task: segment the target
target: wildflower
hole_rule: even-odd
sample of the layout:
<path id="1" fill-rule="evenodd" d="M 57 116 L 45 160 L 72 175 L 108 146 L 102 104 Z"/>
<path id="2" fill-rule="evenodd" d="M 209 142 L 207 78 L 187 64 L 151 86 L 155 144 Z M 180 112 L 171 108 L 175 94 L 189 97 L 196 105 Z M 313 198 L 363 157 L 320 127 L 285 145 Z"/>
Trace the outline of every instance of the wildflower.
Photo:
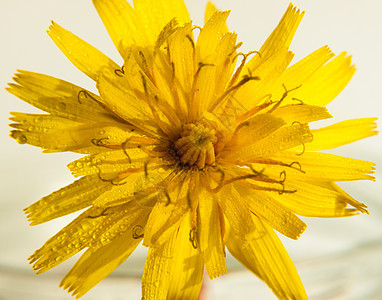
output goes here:
<path id="1" fill-rule="evenodd" d="M 235 33 L 229 32 L 225 23 L 229 12 L 218 11 L 210 2 L 207 7 L 205 26 L 201 28 L 193 25 L 182 0 L 135 0 L 133 9 L 125 0 L 92 0 L 124 62 L 121 67 L 87 43 L 54 22 L 47 33 L 73 64 L 95 81 L 99 95 L 65 81 L 45 75 L 24 71 L 18 72 L 8 90 L 18 97 L 49 114 L 13 113 L 11 135 L 17 142 L 41 147 L 46 152 L 70 151 L 87 155 L 67 165 L 72 174 L 80 179 L 33 204 L 25 210 L 32 226 L 84 209 L 78 217 L 49 240 L 29 258 L 34 269 L 42 274 L 85 248 L 84 253 L 60 284 L 79 298 L 128 258 L 140 243 L 149 248 L 142 279 L 142 298 L 147 299 L 196 299 L 200 291 L 205 267 L 211 279 L 227 273 L 225 261 L 226 249 L 267 284 L 279 299 L 307 299 L 306 294 L 296 269 L 273 230 L 297 240 L 307 226 L 297 215 L 313 217 L 345 217 L 367 212 L 365 205 L 353 199 L 334 183 L 339 181 L 372 179 L 373 163 L 313 151 L 334 148 L 375 134 L 375 119 L 371 118 L 344 121 L 321 129 L 311 130 L 308 123 L 332 117 L 325 107 L 348 83 L 355 70 L 345 52 L 335 57 L 326 45 L 289 67 L 294 54 L 287 49 L 303 15 L 291 4 L 277 27 L 258 52 L 242 53 Z"/>

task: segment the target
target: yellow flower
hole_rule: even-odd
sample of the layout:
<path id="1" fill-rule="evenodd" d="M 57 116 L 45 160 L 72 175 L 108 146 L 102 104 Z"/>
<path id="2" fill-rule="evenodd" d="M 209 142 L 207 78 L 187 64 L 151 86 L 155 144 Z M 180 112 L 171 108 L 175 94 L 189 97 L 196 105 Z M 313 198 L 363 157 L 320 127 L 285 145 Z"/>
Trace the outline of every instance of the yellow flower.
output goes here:
<path id="1" fill-rule="evenodd" d="M 142 298 L 147 299 L 196 299 L 200 291 L 205 267 L 211 279 L 226 274 L 225 248 L 244 265 L 266 283 L 279 299 L 307 299 L 306 293 L 296 270 L 274 230 L 296 240 L 307 227 L 297 215 L 313 217 L 342 217 L 367 212 L 365 205 L 355 200 L 335 184 L 340 181 L 373 179 L 374 163 L 314 151 L 334 148 L 376 134 L 374 118 L 343 121 L 324 128 L 311 130 L 308 123 L 332 117 L 324 107 L 337 96 L 350 80 L 355 70 L 345 52 L 335 57 L 326 45 L 289 67 L 294 54 L 287 49 L 303 15 L 291 4 L 279 24 L 258 52 L 242 53 L 235 33 L 229 32 L 225 23 L 229 12 L 218 11 L 210 2 L 207 7 L 204 28 L 193 26 L 183 0 L 135 0 L 133 9 L 125 0 L 92 0 L 123 60 L 121 67 L 90 45 L 55 23 L 51 25 L 48 34 L 74 65 L 95 81 L 99 95 L 67 82 L 45 75 L 24 71 L 18 73 L 8 90 L 18 97 L 49 114 L 13 113 L 11 136 L 22 144 L 26 143 L 43 148 L 45 152 L 71 151 L 88 155 L 67 165 L 77 181 L 43 198 L 25 209 L 32 226 L 87 208 L 84 212 L 49 240 L 29 258 L 34 269 L 41 273 L 51 269 L 83 249 L 87 249 L 60 284 L 79 298 L 126 260 L 140 243 L 149 248 L 142 280 Z"/>

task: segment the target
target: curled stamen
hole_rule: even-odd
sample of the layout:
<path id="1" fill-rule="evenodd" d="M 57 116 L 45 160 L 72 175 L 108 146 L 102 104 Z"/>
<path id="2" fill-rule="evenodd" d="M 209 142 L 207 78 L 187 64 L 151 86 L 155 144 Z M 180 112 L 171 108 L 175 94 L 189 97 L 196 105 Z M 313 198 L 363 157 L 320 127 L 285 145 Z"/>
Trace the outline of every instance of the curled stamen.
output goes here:
<path id="1" fill-rule="evenodd" d="M 230 87 L 226 89 L 226 90 L 213 104 L 209 109 L 210 109 L 210 111 L 214 110 L 230 93 L 238 89 L 247 83 L 253 80 L 260 80 L 260 77 L 256 76 L 252 76 L 251 74 L 249 75 L 245 75 L 237 84 Z"/>
<path id="2" fill-rule="evenodd" d="M 261 55 L 259 51 L 252 50 L 254 51 L 251 51 L 245 54 L 246 53 L 241 52 L 237 53 L 238 54 L 234 57 L 233 61 L 234 60 L 239 56 L 242 55 L 243 57 L 243 61 L 242 59 L 241 65 L 244 65 L 246 60 L 248 57 L 249 56 L 253 54 L 258 54 L 260 57 L 261 59 Z M 243 62 L 244 60 L 244 64 Z"/>
<path id="3" fill-rule="evenodd" d="M 301 142 L 301 143 L 303 147 L 303 148 L 302 152 L 298 153 L 296 153 L 297 156 L 301 156 L 305 153 L 306 147 L 304 142 Z"/>
<path id="4" fill-rule="evenodd" d="M 200 72 L 202 68 L 208 66 L 213 66 L 211 67 L 215 66 L 214 64 L 202 63 L 204 62 L 199 62 L 198 69 L 195 74 L 194 77 L 195 78 L 197 78 L 198 77 Z"/>
<path id="5" fill-rule="evenodd" d="M 192 46 L 193 50 L 195 50 L 195 43 L 191 36 L 190 35 L 186 35 L 186 37 L 190 42 Z"/>
<path id="6" fill-rule="evenodd" d="M 282 84 L 283 88 L 284 88 L 284 92 L 280 100 L 276 102 L 276 104 L 272 107 L 273 108 L 269 110 L 268 113 L 271 113 L 279 107 L 283 101 L 288 95 L 290 92 L 296 90 L 302 86 L 303 85 L 300 85 L 296 87 L 289 90 L 286 88 L 285 84 Z"/>
<path id="7" fill-rule="evenodd" d="M 98 147 L 105 147 L 106 143 L 104 141 L 109 139 L 107 138 L 102 138 L 100 139 L 93 139 L 92 138 L 91 143 L 94 145 Z"/>
<path id="8" fill-rule="evenodd" d="M 98 175 L 99 179 L 104 182 L 107 182 L 115 186 L 118 186 L 123 185 L 127 183 L 126 181 L 116 181 L 118 178 L 118 175 L 111 179 L 108 179 L 102 178 L 101 172 L 100 168 L 97 169 L 99 170 Z M 119 179 L 120 180 L 124 179 L 122 178 L 123 179 Z"/>
<path id="9" fill-rule="evenodd" d="M 146 97 L 148 96 L 147 82 L 145 77 L 143 73 L 141 71 L 140 73 L 142 82 L 142 86 L 143 86 Z"/>
<path id="10" fill-rule="evenodd" d="M 147 180 L 148 174 L 148 162 L 145 162 L 144 165 L 144 169 L 145 177 Z"/>
<path id="11" fill-rule="evenodd" d="M 280 178 L 281 178 L 279 182 L 280 183 L 285 183 L 286 179 L 286 172 L 284 169 L 280 174 Z"/>
<path id="12" fill-rule="evenodd" d="M 196 249 L 197 249 L 197 238 L 196 233 L 195 231 L 191 229 L 189 233 L 189 240 L 191 243 L 193 248 Z"/>
<path id="13" fill-rule="evenodd" d="M 126 147 L 127 143 L 131 140 L 131 137 L 127 139 L 121 144 L 122 149 L 124 153 L 127 157 L 128 159 L 128 161 L 131 165 L 132 161 L 128 153 L 127 152 Z"/>
<path id="14" fill-rule="evenodd" d="M 135 227 L 134 225 L 132 232 L 133 230 L 133 239 L 139 239 L 144 237 L 144 233 L 140 234 L 137 233 L 138 230 L 143 230 L 144 232 L 144 227 L 140 225 L 136 225 Z"/>
<path id="15" fill-rule="evenodd" d="M 277 165 L 291 168 L 300 172 L 305 173 L 302 169 L 302 167 L 300 163 L 296 161 L 289 164 L 285 163 L 281 161 L 271 159 L 267 159 L 257 158 L 258 159 L 254 159 L 250 160 L 251 163 L 260 164 L 273 165 Z M 239 161 L 238 164 L 243 165 L 253 170 L 253 168 L 251 164 L 245 163 Z M 266 169 L 263 169 L 260 174 L 260 175 L 264 175 L 261 173 Z M 293 166 L 296 165 L 297 165 L 297 167 Z"/>
<path id="16" fill-rule="evenodd" d="M 302 167 L 300 163 L 296 161 L 288 165 L 287 166 L 291 168 L 301 172 L 305 174 L 306 172 L 302 170 Z M 292 165 L 296 165 L 298 166 L 297 168 Z"/>
<path id="17" fill-rule="evenodd" d="M 114 72 L 117 76 L 122 77 L 125 75 L 125 67 L 123 66 L 122 65 L 121 69 L 115 69 Z"/>
<path id="18" fill-rule="evenodd" d="M 202 30 L 202 27 L 195 25 L 194 25 L 192 29 L 193 32 L 196 28 L 197 29 L 200 31 Z"/>
<path id="19" fill-rule="evenodd" d="M 278 183 L 282 186 L 282 190 L 280 190 L 278 191 L 279 195 L 281 195 L 285 193 L 294 193 L 298 191 L 296 190 L 286 190 L 285 188 L 286 174 L 285 170 L 280 173 L 280 178 L 281 178 L 279 182 Z"/>
<path id="20" fill-rule="evenodd" d="M 295 105 L 302 105 L 305 103 L 301 100 L 296 98 L 292 98 L 293 101 L 298 101 L 299 103 Z"/>
<path id="21" fill-rule="evenodd" d="M 143 52 L 141 51 L 139 51 L 139 55 L 142 61 L 142 67 L 144 72 L 153 83 L 155 83 L 154 76 L 152 69 L 151 70 L 147 62 L 146 57 L 145 57 Z M 142 78 L 143 76 L 144 77 L 142 73 L 140 71 Z M 145 94 L 146 92 L 146 86 L 145 88 Z M 143 78 L 142 79 L 143 82 Z M 145 87 L 145 84 L 144 85 Z"/>
<path id="22" fill-rule="evenodd" d="M 298 153 L 295 154 L 298 156 L 302 156 L 305 152 L 306 147 L 304 142 L 302 140 L 300 141 L 302 146 L 303 146 L 303 148 L 302 152 Z M 292 123 L 292 127 L 294 125 L 298 125 L 302 127 L 303 125 L 303 124 L 297 121 L 295 121 Z M 310 131 L 309 134 L 312 138 L 313 136 L 311 132 Z"/>
<path id="23" fill-rule="evenodd" d="M 84 95 L 84 98 L 89 98 L 96 102 L 98 102 L 88 91 L 84 90 L 80 90 L 78 93 L 77 98 L 79 99 L 77 99 L 80 104 L 82 104 L 81 97 L 81 95 Z"/>
<path id="24" fill-rule="evenodd" d="M 107 215 L 107 211 L 111 208 L 108 208 L 104 209 L 100 214 L 93 216 L 90 215 L 86 217 L 88 218 L 93 219 L 94 219 L 105 216 Z"/>
<path id="25" fill-rule="evenodd" d="M 262 173 L 264 173 L 265 169 L 264 167 L 260 172 L 256 170 L 250 165 L 248 166 L 250 169 L 254 174 L 255 175 L 258 177 L 266 176 Z"/>

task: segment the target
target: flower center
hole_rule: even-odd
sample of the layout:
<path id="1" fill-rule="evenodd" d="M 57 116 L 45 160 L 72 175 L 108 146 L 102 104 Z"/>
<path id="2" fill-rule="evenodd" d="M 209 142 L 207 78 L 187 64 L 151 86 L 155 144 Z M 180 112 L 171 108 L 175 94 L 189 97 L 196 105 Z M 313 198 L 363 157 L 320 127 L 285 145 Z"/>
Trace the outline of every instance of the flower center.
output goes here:
<path id="1" fill-rule="evenodd" d="M 175 142 L 174 147 L 178 156 L 179 156 L 180 160 L 183 165 L 195 166 L 201 169 L 205 167 L 205 165 L 212 165 L 215 161 L 215 149 L 214 147 L 218 139 L 216 135 L 215 129 L 210 127 L 205 124 L 199 123 L 197 124 L 189 124 L 183 125 L 183 130 L 180 135 L 180 138 Z"/>

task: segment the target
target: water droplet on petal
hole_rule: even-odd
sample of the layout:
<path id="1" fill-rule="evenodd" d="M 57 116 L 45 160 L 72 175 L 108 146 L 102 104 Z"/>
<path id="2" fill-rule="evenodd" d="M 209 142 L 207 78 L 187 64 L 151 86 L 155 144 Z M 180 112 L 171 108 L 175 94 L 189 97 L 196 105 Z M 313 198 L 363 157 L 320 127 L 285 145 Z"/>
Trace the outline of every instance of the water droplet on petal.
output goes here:
<path id="1" fill-rule="evenodd" d="M 35 118 L 34 121 L 36 123 L 38 123 L 42 121 L 43 119 L 43 117 L 41 116 L 39 116 Z"/>
<path id="2" fill-rule="evenodd" d="M 66 103 L 62 102 L 59 102 L 58 104 L 57 102 L 56 109 L 62 111 L 66 110 Z"/>
<path id="3" fill-rule="evenodd" d="M 16 139 L 17 143 L 22 144 L 23 144 L 27 143 L 27 139 L 25 135 L 21 134 L 17 136 Z"/>

